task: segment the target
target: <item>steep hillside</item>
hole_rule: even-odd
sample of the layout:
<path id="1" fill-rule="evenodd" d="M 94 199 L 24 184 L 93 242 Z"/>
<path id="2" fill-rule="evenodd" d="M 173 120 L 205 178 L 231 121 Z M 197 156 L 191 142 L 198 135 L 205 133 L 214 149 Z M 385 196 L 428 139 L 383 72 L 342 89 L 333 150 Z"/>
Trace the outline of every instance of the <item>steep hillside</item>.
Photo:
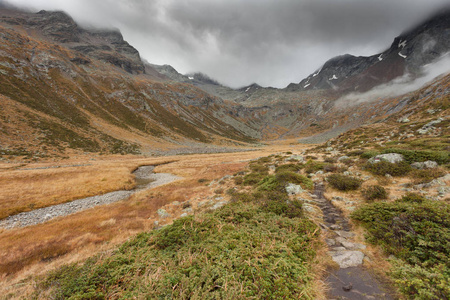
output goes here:
<path id="1" fill-rule="evenodd" d="M 337 90 L 342 93 L 355 91 L 364 92 L 376 86 L 389 82 L 397 77 L 409 74 L 413 77 L 420 76 L 423 66 L 432 62 L 439 58 L 448 52 L 450 48 L 450 8 L 436 15 L 414 28 L 401 34 L 401 35 L 395 38 L 392 44 L 386 51 L 367 57 L 357 57 L 348 54 L 336 57 L 328 61 L 318 70 L 300 82 L 298 85 L 292 84 L 288 88 L 296 90 L 306 90 L 329 89 Z"/>
<path id="2" fill-rule="evenodd" d="M 254 129 L 226 114 L 223 101 L 208 94 L 192 85 L 169 82 L 163 76 L 142 63 L 136 50 L 123 40 L 120 32 L 90 31 L 78 27 L 70 17 L 60 12 L 41 12 L 32 14 L 1 10 L 0 17 L 1 42 L 0 49 L 1 60 L 0 69 L 2 112 L 0 122 L 2 133 L 0 139 L 2 155 L 14 155 L 21 151 L 34 157 L 63 152 L 65 148 L 91 152 L 134 153 L 151 153 L 155 150 L 174 147 L 198 146 L 203 143 L 223 145 L 238 145 L 250 142 L 260 134 Z"/>

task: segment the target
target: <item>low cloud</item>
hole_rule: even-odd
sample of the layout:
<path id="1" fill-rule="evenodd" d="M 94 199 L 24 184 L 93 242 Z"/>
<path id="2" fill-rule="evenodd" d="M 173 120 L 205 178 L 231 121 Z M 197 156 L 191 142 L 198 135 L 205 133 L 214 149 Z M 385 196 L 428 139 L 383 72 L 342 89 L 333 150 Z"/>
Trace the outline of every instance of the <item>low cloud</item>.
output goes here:
<path id="1" fill-rule="evenodd" d="M 232 87 L 242 86 L 255 82 L 264 86 L 284 87 L 293 82 L 299 82 L 332 57 L 348 53 L 355 55 L 372 55 L 388 48 L 395 36 L 419 22 L 448 2 L 448 0 L 382 0 L 372 1 L 350 0 L 156 0 L 149 1 L 137 0 L 118 1 L 114 0 L 2 0 L 18 6 L 37 10 L 64 10 L 78 22 L 86 26 L 119 28 L 128 42 L 137 48 L 144 59 L 156 64 L 170 64 L 182 73 L 200 71 Z"/>
<path id="2" fill-rule="evenodd" d="M 450 52 L 448 52 L 438 60 L 430 64 L 426 65 L 422 68 L 421 76 L 414 78 L 409 74 L 399 77 L 387 84 L 380 85 L 364 93 L 352 93 L 342 97 L 335 102 L 335 107 L 346 107 L 360 104 L 399 96 L 419 89 L 436 78 L 450 72 Z"/>

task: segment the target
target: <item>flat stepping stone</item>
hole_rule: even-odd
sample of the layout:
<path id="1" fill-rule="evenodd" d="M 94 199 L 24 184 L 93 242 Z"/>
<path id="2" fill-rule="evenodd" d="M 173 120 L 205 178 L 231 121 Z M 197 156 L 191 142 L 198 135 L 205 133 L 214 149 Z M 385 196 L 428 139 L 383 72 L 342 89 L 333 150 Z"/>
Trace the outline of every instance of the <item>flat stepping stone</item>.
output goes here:
<path id="1" fill-rule="evenodd" d="M 340 268 L 344 268 L 355 267 L 360 265 L 363 263 L 364 255 L 365 254 L 360 251 L 353 251 L 344 250 L 340 251 L 330 251 L 329 253 L 334 261 L 338 264 Z"/>

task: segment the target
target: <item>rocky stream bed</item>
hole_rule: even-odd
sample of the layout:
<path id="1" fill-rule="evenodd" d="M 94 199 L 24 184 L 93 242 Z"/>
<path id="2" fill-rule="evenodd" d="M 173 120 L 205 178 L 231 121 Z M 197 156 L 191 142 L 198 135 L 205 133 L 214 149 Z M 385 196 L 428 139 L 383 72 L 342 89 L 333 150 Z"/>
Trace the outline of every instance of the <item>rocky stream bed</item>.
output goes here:
<path id="1" fill-rule="evenodd" d="M 57 217 L 65 216 L 91 208 L 101 205 L 105 205 L 129 198 L 133 194 L 139 191 L 152 188 L 172 182 L 181 178 L 172 174 L 164 173 L 153 173 L 154 166 L 142 166 L 132 173 L 136 176 L 137 187 L 132 190 L 121 190 L 108 193 L 76 200 L 69 202 L 25 212 L 11 216 L 0 221 L 0 228 L 10 229 L 24 227 L 43 223 Z"/>

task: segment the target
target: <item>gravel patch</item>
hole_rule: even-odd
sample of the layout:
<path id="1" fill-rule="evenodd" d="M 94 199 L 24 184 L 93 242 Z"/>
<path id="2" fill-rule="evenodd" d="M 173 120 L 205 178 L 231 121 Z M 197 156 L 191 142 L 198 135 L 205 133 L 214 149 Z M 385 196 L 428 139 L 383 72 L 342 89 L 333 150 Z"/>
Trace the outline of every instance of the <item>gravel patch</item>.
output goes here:
<path id="1" fill-rule="evenodd" d="M 96 196 L 75 200 L 70 202 L 42 208 L 27 212 L 23 212 L 0 221 L 0 226 L 6 229 L 19 228 L 43 223 L 57 217 L 65 216 L 91 208 L 102 205 L 106 205 L 112 203 L 129 198 L 133 194 L 137 192 L 170 183 L 177 180 L 181 179 L 181 177 L 166 173 L 152 173 L 155 166 L 141 166 L 133 173 L 136 177 L 138 184 L 137 188 L 131 191 L 122 190 Z"/>

